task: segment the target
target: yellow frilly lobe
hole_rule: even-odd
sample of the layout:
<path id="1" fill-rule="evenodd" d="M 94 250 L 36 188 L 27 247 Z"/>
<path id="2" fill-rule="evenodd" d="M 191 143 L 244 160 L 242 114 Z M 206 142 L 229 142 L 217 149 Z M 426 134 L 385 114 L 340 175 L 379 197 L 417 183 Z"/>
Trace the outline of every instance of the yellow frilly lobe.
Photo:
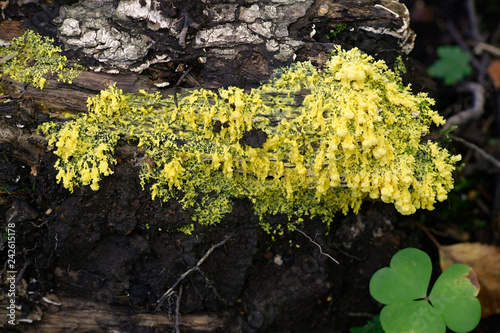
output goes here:
<path id="1" fill-rule="evenodd" d="M 3 73 L 1 76 L 6 75 L 13 79 L 24 83 L 31 84 L 35 87 L 41 89 L 45 87 L 48 78 L 55 78 L 59 81 L 71 83 L 81 72 L 82 67 L 77 65 L 68 66 L 67 57 L 60 55 L 61 49 L 53 45 L 54 40 L 50 38 L 42 36 L 30 30 L 26 30 L 22 36 L 12 39 L 9 47 L 0 47 L 0 58 L 9 57 L 13 57 L 4 63 L 0 64 L 0 68 Z"/>
<path id="2" fill-rule="evenodd" d="M 141 184 L 150 188 L 153 198 L 158 197 L 163 200 L 178 199 L 185 208 L 194 207 L 193 219 L 205 225 L 217 222 L 232 209 L 231 198 L 249 198 L 257 215 L 285 214 L 297 224 L 305 217 L 321 216 L 328 224 L 339 210 L 345 214 L 351 210 L 357 213 L 364 199 L 376 199 L 393 204 L 401 214 L 412 214 L 419 208 L 433 209 L 435 202 L 444 200 L 453 185 L 452 173 L 460 156 L 453 156 L 432 141 L 421 142 L 422 133 L 427 133 L 431 124 L 442 125 L 445 120 L 430 108 L 435 102 L 423 93 L 413 94 L 385 64 L 355 49 L 347 51 L 338 48 L 321 71 L 308 62 L 298 63 L 278 71 L 273 79 L 248 93 L 236 87 L 211 91 L 200 89 L 181 99 L 177 108 L 172 98 L 162 99 L 159 94 L 125 95 L 114 86 L 89 99 L 89 114 L 60 126 L 49 123 L 42 128 L 56 148 L 58 179 L 68 188 L 89 184 L 96 190 L 100 176 L 111 174 L 110 165 L 114 163 L 113 150 L 119 137 L 135 141 L 154 162 L 155 167 L 144 166 L 140 174 Z"/>

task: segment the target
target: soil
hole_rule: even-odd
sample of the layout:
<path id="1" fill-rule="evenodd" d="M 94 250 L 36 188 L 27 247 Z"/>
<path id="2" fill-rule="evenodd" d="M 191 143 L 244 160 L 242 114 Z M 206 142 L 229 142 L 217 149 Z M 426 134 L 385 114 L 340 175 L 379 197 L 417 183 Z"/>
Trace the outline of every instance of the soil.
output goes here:
<path id="1" fill-rule="evenodd" d="M 5 323 L 6 296 L 0 302 L 0 322 L 4 329 L 15 332 L 61 332 L 71 330 L 77 332 L 162 332 L 173 330 L 177 310 L 183 320 L 179 328 L 184 332 L 211 331 L 232 332 L 348 332 L 350 328 L 363 325 L 381 310 L 381 305 L 371 298 L 368 289 L 370 278 L 377 269 L 388 265 L 394 253 L 403 248 L 416 247 L 428 253 L 433 260 L 435 275 L 439 273 L 437 249 L 411 221 L 423 222 L 440 233 L 439 240 L 444 244 L 455 243 L 460 235 L 450 230 L 463 229 L 468 240 L 500 245 L 498 214 L 500 207 L 498 172 L 464 146 L 456 145 L 454 149 L 466 156 L 467 165 L 456 178 L 464 186 L 433 212 L 421 212 L 411 217 L 402 217 L 390 206 L 377 202 L 366 202 L 359 214 L 339 215 L 329 227 L 319 220 L 306 220 L 300 232 L 269 235 L 261 229 L 248 201 L 234 200 L 234 210 L 216 226 L 197 226 L 190 236 L 175 231 L 191 219 L 176 201 L 162 202 L 151 199 L 149 192 L 142 189 L 137 175 L 138 167 L 134 162 L 135 148 L 123 144 L 116 152 L 121 161 L 116 165 L 113 176 L 104 178 L 98 193 L 86 188 L 77 188 L 71 193 L 55 182 L 54 155 L 48 151 L 34 165 L 22 158 L 29 152 L 14 143 L 0 143 L 0 224 L 3 230 L 7 223 L 15 223 L 18 288 L 18 325 L 9 327 Z M 436 46 L 455 42 L 445 22 L 454 22 L 460 34 L 469 39 L 467 1 L 453 0 L 439 2 L 404 0 L 412 15 L 413 28 L 417 33 L 416 47 L 412 54 L 414 89 L 427 91 L 438 100 L 438 109 L 446 112 L 467 107 L 471 97 L 426 76 L 425 69 L 434 61 Z M 458 133 L 490 152 L 499 145 L 490 139 L 498 138 L 499 95 L 486 75 L 482 83 L 487 87 L 486 107 L 490 112 L 458 129 Z M 30 104 L 7 104 L 0 107 L 0 115 L 11 115 L 3 120 L 2 126 L 20 124 L 33 131 L 40 120 Z M 485 1 L 477 1 L 476 6 L 484 19 L 482 30 L 494 36 L 499 29 L 490 13 L 500 10 Z M 500 326 L 498 315 L 482 321 L 476 332 L 498 332 Z M 286 224 L 287 217 L 273 216 L 267 219 L 273 225 Z M 55 329 L 57 320 L 72 322 L 73 326 Z M 93 308 L 88 322 L 76 314 Z M 174 285 L 174 292 L 157 306 L 157 301 Z M 197 265 L 212 247 L 225 240 L 225 244 L 214 249 L 201 264 Z M 0 262 L 7 262 L 7 248 L 2 246 Z M 453 199 L 465 196 L 472 199 L 459 203 Z M 70 302 L 76 302 L 74 313 L 68 310 Z M 149 316 L 148 321 L 136 319 L 138 315 Z M 3 280 L 4 294 L 8 289 L 8 282 Z M 181 280 L 182 275 L 193 268 L 191 272 Z M 477 72 L 470 79 L 481 77 Z"/>
<path id="2" fill-rule="evenodd" d="M 198 226 L 191 236 L 172 231 L 189 221 L 189 215 L 174 201 L 164 203 L 152 201 L 148 192 L 142 190 L 130 155 L 122 155 L 113 176 L 105 178 L 98 193 L 86 188 L 76 189 L 72 194 L 54 182 L 54 155 L 46 153 L 37 169 L 36 189 L 23 192 L 13 191 L 3 203 L 7 220 L 16 222 L 17 244 L 22 244 L 18 255 L 24 268 L 22 279 L 28 282 L 21 316 L 29 317 L 36 306 L 43 307 L 42 295 L 55 294 L 64 302 L 64 297 L 80 297 L 104 303 L 154 310 L 153 305 L 186 271 L 195 266 L 212 245 L 229 238 L 223 247 L 215 249 L 200 267 L 200 271 L 192 273 L 180 284 L 183 289 L 180 307 L 181 314 L 208 312 L 225 313 L 224 331 L 306 331 L 343 332 L 367 320 L 358 313 L 376 314 L 380 307 L 368 297 L 368 280 L 381 265 L 387 265 L 392 255 L 400 248 L 419 245 L 418 239 L 394 228 L 398 217 L 392 208 L 378 203 L 368 203 L 360 214 L 342 217 L 328 230 L 322 221 L 307 221 L 302 231 L 321 245 L 323 251 L 333 257 L 339 264 L 321 253 L 318 247 L 298 232 L 272 237 L 261 230 L 248 202 L 244 200 L 234 201 L 234 210 L 217 226 L 206 227 Z M 160 311 L 174 314 L 176 303 L 174 297 L 165 299 Z M 286 217 L 276 216 L 268 220 L 273 225 L 286 223 Z"/>

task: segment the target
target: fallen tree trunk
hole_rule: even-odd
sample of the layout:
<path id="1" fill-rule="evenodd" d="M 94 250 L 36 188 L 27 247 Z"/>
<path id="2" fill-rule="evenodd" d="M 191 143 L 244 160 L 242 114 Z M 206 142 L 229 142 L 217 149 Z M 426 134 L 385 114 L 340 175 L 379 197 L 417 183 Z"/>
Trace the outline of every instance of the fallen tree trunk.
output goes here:
<path id="1" fill-rule="evenodd" d="M 143 88 L 138 81 L 138 75 L 132 74 L 110 74 L 106 73 L 89 71 L 83 71 L 71 84 L 58 82 L 57 80 L 51 79 L 47 80 L 47 84 L 43 89 L 39 89 L 32 86 L 9 80 L 12 92 L 10 94 L 14 97 L 19 97 L 26 103 L 31 104 L 40 111 L 50 114 L 55 111 L 83 112 L 87 112 L 87 101 L 88 97 L 94 96 L 100 91 L 106 89 L 111 85 L 115 85 L 125 92 L 132 93 L 137 93 L 139 89 Z"/>
<path id="2" fill-rule="evenodd" d="M 18 325 L 23 327 L 22 331 L 29 333 L 53 333 L 70 331 L 83 332 L 108 332 L 112 331 L 127 332 L 138 332 L 146 328 L 153 328 L 163 330 L 172 330 L 176 325 L 176 317 L 163 312 L 151 313 L 143 309 L 120 305 L 113 305 L 101 303 L 84 298 L 70 297 L 63 297 L 57 301 L 43 302 L 45 310 L 39 312 L 39 317 L 32 316 L 24 319 L 17 312 Z M 179 325 L 180 329 L 207 332 L 213 332 L 224 328 L 227 323 L 227 315 L 222 312 L 212 313 L 188 314 L 182 315 Z M 7 303 L 1 304 L 0 316 L 1 320 L 0 325 L 5 327 L 6 309 Z"/>
<path id="3" fill-rule="evenodd" d="M 193 87 L 217 88 L 225 86 L 253 87 L 270 77 L 275 69 L 297 61 L 309 60 L 318 67 L 325 63 L 336 43 L 347 49 L 357 47 L 390 63 L 399 55 L 406 55 L 412 49 L 414 36 L 409 27 L 407 9 L 396 0 L 363 1 L 265 0 L 239 1 L 232 0 L 114 1 L 93 0 L 38 6 L 38 13 L 19 2 L 10 2 L 5 12 L 7 16 L 24 19 L 25 27 L 56 37 L 69 59 L 101 72 L 83 72 L 71 85 L 50 81 L 42 91 L 12 82 L 11 102 L 1 106 L 0 112 L 11 117 L 2 118 L 0 143 L 4 149 L 1 162 L 9 167 L 21 165 L 10 178 L 1 178 L 3 194 L 12 191 L 35 207 L 33 215 L 25 214 L 12 196 L 0 204 L 16 222 L 18 230 L 17 251 L 19 264 L 31 261 L 21 280 L 27 293 L 19 292 L 17 302 L 24 313 L 36 313 L 48 290 L 62 296 L 60 304 L 40 308 L 44 312 L 40 322 L 22 327 L 26 332 L 83 331 L 153 331 L 170 329 L 176 325 L 171 317 L 148 310 L 211 246 L 225 237 L 228 229 L 235 232 L 235 238 L 207 260 L 203 278 L 194 274 L 184 281 L 181 303 L 182 324 L 185 329 L 208 331 L 215 330 L 311 330 L 316 324 L 345 333 L 351 326 L 346 308 L 332 303 L 331 299 L 347 299 L 366 304 L 368 280 L 380 264 L 401 246 L 399 237 L 390 233 L 393 210 L 380 214 L 376 208 L 367 216 L 351 216 L 330 227 L 328 238 L 326 225 L 319 220 L 303 229 L 340 262 L 338 266 L 316 254 L 317 248 L 301 235 L 291 234 L 270 244 L 269 236 L 261 232 L 248 200 L 235 199 L 234 210 L 226 215 L 218 228 L 197 226 L 192 237 L 174 231 L 191 221 L 190 212 L 182 209 L 178 201 L 161 202 L 142 192 L 137 175 L 138 162 L 144 161 L 143 152 L 122 140 L 116 151 L 117 163 L 112 177 L 105 177 L 100 191 L 92 192 L 86 187 L 80 187 L 71 194 L 55 182 L 54 154 L 46 154 L 45 140 L 36 133 L 38 124 L 51 120 L 66 122 L 63 112 L 87 112 L 87 98 L 114 83 L 125 92 L 158 91 L 165 95 Z M 241 144 L 247 148 L 260 147 L 265 140 L 250 132 Z M 274 226 L 286 225 L 287 216 L 277 215 L 265 220 Z M 290 103 L 299 108 L 308 91 L 290 96 Z M 211 132 L 225 131 L 225 123 L 212 119 Z M 377 312 L 377 305 L 373 303 L 358 310 Z M 284 257 L 282 267 L 272 258 Z M 296 169 L 297 164 L 289 163 L 286 170 Z M 205 163 L 210 164 L 214 158 L 207 155 Z M 32 190 L 27 195 L 22 186 Z M 268 99 L 266 106 L 275 105 Z"/>

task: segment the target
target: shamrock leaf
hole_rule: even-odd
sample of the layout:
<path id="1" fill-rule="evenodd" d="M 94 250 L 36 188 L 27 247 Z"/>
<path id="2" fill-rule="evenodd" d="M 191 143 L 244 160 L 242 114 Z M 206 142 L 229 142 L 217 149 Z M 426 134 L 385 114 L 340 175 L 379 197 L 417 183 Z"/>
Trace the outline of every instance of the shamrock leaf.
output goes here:
<path id="1" fill-rule="evenodd" d="M 470 74 L 472 71 L 470 55 L 458 46 L 441 46 L 437 48 L 438 60 L 431 65 L 428 69 L 428 72 L 432 77 L 444 79 L 446 85 L 452 85 L 458 82 L 466 76 Z"/>
<path id="2" fill-rule="evenodd" d="M 429 300 L 433 306 L 441 315 L 447 326 L 452 330 L 459 332 L 467 332 L 473 329 L 479 321 L 481 312 L 481 307 L 479 301 L 476 297 L 479 292 L 480 287 L 474 271 L 468 266 L 464 264 L 454 264 L 443 272 L 436 282 L 429 296 Z"/>
<path id="3" fill-rule="evenodd" d="M 382 268 L 375 273 L 370 282 L 370 293 L 378 301 L 386 305 L 381 312 L 380 318 L 382 326 L 386 333 L 403 333 L 407 332 L 418 333 L 444 333 L 447 327 L 457 332 L 469 332 L 478 324 L 481 312 L 479 301 L 476 297 L 479 291 L 479 287 L 475 273 L 469 266 L 461 264 L 453 265 L 443 272 L 436 282 L 429 296 L 427 295 L 432 269 L 431 260 L 425 252 L 414 248 L 407 248 L 396 253 L 392 259 L 389 267 Z"/>

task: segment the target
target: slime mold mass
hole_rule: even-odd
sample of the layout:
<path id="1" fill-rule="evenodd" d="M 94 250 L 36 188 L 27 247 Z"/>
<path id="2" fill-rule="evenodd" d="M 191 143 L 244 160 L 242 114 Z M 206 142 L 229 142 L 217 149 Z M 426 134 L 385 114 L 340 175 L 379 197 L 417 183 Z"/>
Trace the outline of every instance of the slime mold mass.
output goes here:
<path id="1" fill-rule="evenodd" d="M 364 199 L 369 199 L 392 203 L 401 214 L 412 214 L 418 209 L 433 209 L 435 202 L 445 200 L 453 184 L 452 173 L 460 156 L 454 156 L 434 142 L 420 140 L 432 124 L 441 125 L 446 121 L 430 108 L 435 102 L 424 93 L 413 94 L 408 86 L 404 86 L 398 74 L 390 70 L 383 61 L 378 61 L 356 49 L 348 51 L 337 48 L 321 71 L 308 62 L 297 63 L 277 71 L 272 80 L 248 92 L 234 86 L 213 91 L 201 89 L 191 92 L 176 104 L 173 97 L 163 98 L 158 94 L 129 95 L 112 86 L 88 100 L 89 113 L 61 125 L 51 122 L 41 126 L 59 158 L 55 166 L 58 170 L 57 180 L 70 190 L 79 185 L 89 185 L 97 191 L 100 177 L 112 174 L 114 148 L 120 138 L 136 144 L 150 163 L 144 163 L 139 175 L 142 185 L 150 190 L 153 198 L 165 200 L 176 198 L 185 208 L 193 211 L 193 220 L 203 224 L 215 224 L 232 208 L 232 198 L 246 198 L 251 201 L 264 229 L 271 230 L 262 217 L 269 214 L 286 214 L 290 221 L 289 228 L 302 222 L 304 217 L 321 216 L 326 223 L 330 223 L 335 213 L 358 212 Z M 183 230 L 188 233 L 192 228 L 192 224 Z"/>

